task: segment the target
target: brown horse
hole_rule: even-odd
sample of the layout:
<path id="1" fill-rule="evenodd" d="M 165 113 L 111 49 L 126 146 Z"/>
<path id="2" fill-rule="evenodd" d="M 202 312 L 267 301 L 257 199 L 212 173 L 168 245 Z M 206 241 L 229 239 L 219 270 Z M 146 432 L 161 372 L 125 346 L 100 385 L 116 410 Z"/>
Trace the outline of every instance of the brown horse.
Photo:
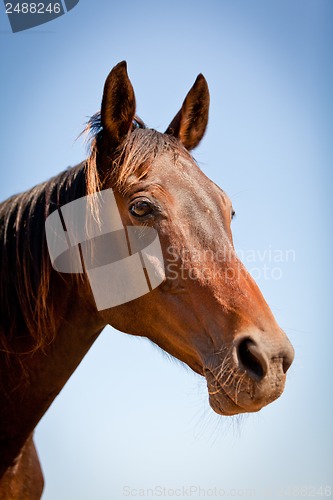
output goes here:
<path id="1" fill-rule="evenodd" d="M 124 332 L 146 337 L 206 378 L 211 408 L 223 416 L 257 411 L 280 396 L 284 388 L 286 373 L 293 360 L 293 348 L 276 322 L 258 287 L 238 259 L 233 246 L 230 226 L 233 215 L 232 205 L 227 195 L 201 172 L 189 152 L 197 146 L 204 134 L 208 119 L 209 93 L 205 77 L 199 75 L 179 111 L 164 134 L 147 128 L 135 114 L 135 96 L 127 74 L 126 63 L 122 62 L 112 69 L 105 83 L 101 112 L 91 119 L 88 126 L 92 135 L 90 156 L 86 161 L 25 193 L 14 196 L 0 206 L 1 263 L 0 378 L 0 499 L 39 499 L 43 488 L 43 479 L 32 438 L 34 428 L 107 323 Z M 151 227 L 157 231 L 163 253 L 165 276 L 162 284 L 138 298 L 108 309 L 98 310 L 86 274 L 63 274 L 52 268 L 45 237 L 45 220 L 53 212 L 73 200 L 111 188 L 124 226 Z"/>

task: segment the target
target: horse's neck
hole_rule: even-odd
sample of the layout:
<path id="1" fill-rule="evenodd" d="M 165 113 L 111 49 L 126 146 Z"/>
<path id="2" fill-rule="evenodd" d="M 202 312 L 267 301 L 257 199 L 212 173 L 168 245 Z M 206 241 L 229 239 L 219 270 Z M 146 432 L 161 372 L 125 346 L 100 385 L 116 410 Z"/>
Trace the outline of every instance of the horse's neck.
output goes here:
<path id="1" fill-rule="evenodd" d="M 6 313 L 7 321 L 0 321 L 0 336 L 7 336 L 3 349 L 0 341 L 0 474 L 13 460 L 17 456 L 40 419 L 58 394 L 87 352 L 105 324 L 99 315 L 93 300 L 89 285 L 85 278 L 74 279 L 73 276 L 60 275 L 51 270 L 50 279 L 43 303 L 46 312 L 51 312 L 47 317 L 50 324 L 50 331 L 54 329 L 54 337 L 51 342 L 46 326 L 43 330 L 46 341 L 31 354 L 9 354 L 9 352 L 28 352 L 36 346 L 30 327 L 25 327 L 25 315 L 16 322 L 13 331 L 8 331 L 9 319 L 16 318 L 21 304 L 16 297 L 16 287 L 20 285 L 19 294 L 27 292 L 26 288 L 32 289 L 34 267 L 45 258 L 42 251 L 36 254 L 35 242 L 43 239 L 44 218 L 43 203 L 56 204 L 71 201 L 71 197 L 81 197 L 85 191 L 85 182 L 81 165 L 34 189 L 5 202 L 0 209 L 0 236 L 7 240 L 6 260 L 0 264 L 14 271 L 2 274 L 2 287 L 4 291 L 0 311 Z M 28 227 L 30 238 L 19 248 L 21 257 L 25 258 L 29 265 L 25 272 L 31 279 L 30 287 L 23 288 L 22 283 L 25 274 L 17 271 L 16 263 L 18 239 L 22 240 Z M 24 229 L 18 238 L 16 232 L 10 229 L 17 220 L 18 206 L 22 215 L 18 224 L 19 230 Z M 38 289 L 30 296 L 35 300 Z M 34 321 L 33 313 L 29 320 Z M 31 217 L 29 210 L 34 213 Z"/>
<path id="2" fill-rule="evenodd" d="M 40 419 L 53 401 L 83 358 L 105 325 L 94 310 L 93 306 L 83 298 L 78 287 L 67 289 L 63 286 L 61 300 L 57 305 L 59 317 L 55 339 L 44 349 L 24 358 L 9 360 L 8 367 L 0 384 L 0 478 L 1 476 L 1 468 L 5 468 L 17 455 Z M 4 353 L 0 362 L 3 367 L 6 362 Z"/>

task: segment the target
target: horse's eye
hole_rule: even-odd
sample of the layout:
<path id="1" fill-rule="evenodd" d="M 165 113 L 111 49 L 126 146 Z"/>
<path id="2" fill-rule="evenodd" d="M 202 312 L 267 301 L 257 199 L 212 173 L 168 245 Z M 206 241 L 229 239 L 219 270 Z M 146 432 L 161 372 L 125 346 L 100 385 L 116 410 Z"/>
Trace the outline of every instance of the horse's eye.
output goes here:
<path id="1" fill-rule="evenodd" d="M 131 214 L 136 217 L 141 218 L 139 217 L 144 217 L 150 214 L 153 210 L 151 206 L 148 202 L 144 201 L 137 201 L 131 205 L 130 210 Z"/>

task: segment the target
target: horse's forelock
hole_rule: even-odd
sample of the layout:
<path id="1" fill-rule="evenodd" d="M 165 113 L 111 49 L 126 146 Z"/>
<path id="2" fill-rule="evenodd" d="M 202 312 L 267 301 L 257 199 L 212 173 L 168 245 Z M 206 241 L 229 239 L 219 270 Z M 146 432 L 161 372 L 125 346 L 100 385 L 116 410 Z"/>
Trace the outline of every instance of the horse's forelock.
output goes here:
<path id="1" fill-rule="evenodd" d="M 133 121 L 132 129 L 117 150 L 113 152 L 111 160 L 107 166 L 100 169 L 97 164 L 98 158 L 98 153 L 103 135 L 103 130 L 100 113 L 96 113 L 90 119 L 84 132 L 88 134 L 89 152 L 87 163 L 86 182 L 87 180 L 87 193 L 91 194 L 99 190 L 104 186 L 112 186 L 121 193 L 125 193 L 131 186 L 131 179 L 140 179 L 146 176 L 149 171 L 155 159 L 164 152 L 170 151 L 173 154 L 175 159 L 182 154 L 188 156 L 189 154 L 177 139 L 170 135 L 161 133 L 153 129 L 146 128 L 142 120 L 136 116 Z M 101 180 L 101 175 L 105 177 Z M 98 173 L 102 170 L 102 174 Z"/>

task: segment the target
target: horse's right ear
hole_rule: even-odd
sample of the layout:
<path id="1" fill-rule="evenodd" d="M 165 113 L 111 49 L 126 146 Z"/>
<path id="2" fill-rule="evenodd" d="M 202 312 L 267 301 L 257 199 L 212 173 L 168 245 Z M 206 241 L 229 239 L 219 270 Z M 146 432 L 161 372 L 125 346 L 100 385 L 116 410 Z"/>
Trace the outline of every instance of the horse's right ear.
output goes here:
<path id="1" fill-rule="evenodd" d="M 101 112 L 101 123 L 106 137 L 112 148 L 117 147 L 122 141 L 131 129 L 133 119 L 135 115 L 135 94 L 127 73 L 127 63 L 124 61 L 116 65 L 111 71 L 106 80 L 103 94 Z"/>
<path id="2" fill-rule="evenodd" d="M 199 74 L 194 84 L 188 93 L 184 101 L 180 110 L 170 124 L 165 133 L 170 134 L 178 138 L 185 147 L 186 149 L 191 150 L 197 146 L 201 140 L 205 132 L 208 121 L 209 105 L 210 99 L 208 86 L 206 80 L 202 74 Z"/>

